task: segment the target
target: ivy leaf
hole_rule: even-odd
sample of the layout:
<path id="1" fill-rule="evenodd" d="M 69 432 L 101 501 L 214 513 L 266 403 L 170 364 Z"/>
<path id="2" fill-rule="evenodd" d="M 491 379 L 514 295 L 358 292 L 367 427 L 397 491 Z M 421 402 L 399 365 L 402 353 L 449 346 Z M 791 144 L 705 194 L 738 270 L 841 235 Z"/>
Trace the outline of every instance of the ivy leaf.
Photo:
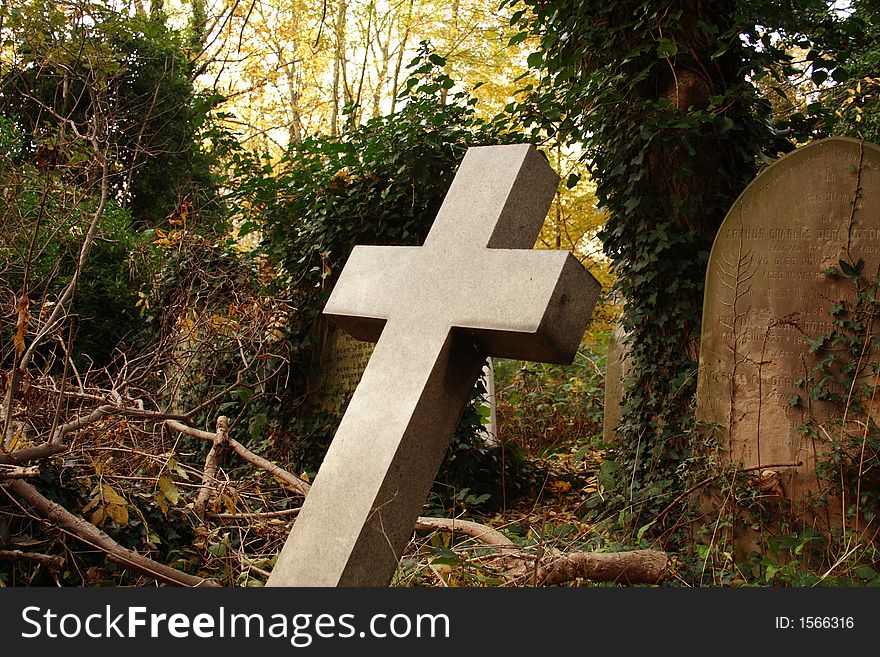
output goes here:
<path id="1" fill-rule="evenodd" d="M 528 31 L 523 31 L 516 34 L 510 38 L 508 42 L 508 46 L 513 46 L 525 41 L 528 36 Z"/>
<path id="2" fill-rule="evenodd" d="M 111 504 L 106 507 L 106 516 L 111 518 L 118 527 L 124 527 L 128 525 L 129 517 L 127 506 L 116 504 Z"/>
<path id="3" fill-rule="evenodd" d="M 668 39 L 661 39 L 657 49 L 657 53 L 659 57 L 664 58 L 673 57 L 678 51 L 678 45 Z"/>
<path id="4" fill-rule="evenodd" d="M 832 72 L 831 76 L 834 81 L 840 83 L 844 82 L 848 80 L 850 76 L 847 70 L 839 66 Z"/>
<path id="5" fill-rule="evenodd" d="M 581 178 L 580 174 L 575 173 L 571 173 L 568 177 L 566 181 L 566 187 L 569 189 L 575 187 Z"/>
<path id="6" fill-rule="evenodd" d="M 864 266 L 864 260 L 861 259 L 854 265 L 843 260 L 839 260 L 838 264 L 842 272 L 848 277 L 853 280 L 859 277 Z"/>
<path id="7" fill-rule="evenodd" d="M 812 73 L 811 78 L 814 84 L 818 86 L 822 84 L 828 77 L 827 71 L 821 70 L 814 70 Z"/>
<path id="8" fill-rule="evenodd" d="M 539 52 L 534 52 L 529 55 L 527 59 L 527 65 L 531 68 L 538 68 L 542 65 L 543 61 L 543 53 Z"/>
<path id="9" fill-rule="evenodd" d="M 102 495 L 105 503 L 111 505 L 121 505 L 123 506 L 127 504 L 126 500 L 119 495 L 111 485 L 105 484 L 102 488 Z"/>

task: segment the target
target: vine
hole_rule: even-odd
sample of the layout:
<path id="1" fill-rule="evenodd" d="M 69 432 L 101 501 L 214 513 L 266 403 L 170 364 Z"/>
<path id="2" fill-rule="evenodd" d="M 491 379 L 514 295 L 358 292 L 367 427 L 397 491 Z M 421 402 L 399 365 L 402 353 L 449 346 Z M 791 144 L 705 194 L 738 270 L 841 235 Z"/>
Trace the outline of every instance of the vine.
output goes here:
<path id="1" fill-rule="evenodd" d="M 761 89 L 780 89 L 784 77 L 797 71 L 786 49 L 792 43 L 811 49 L 811 73 L 818 77 L 846 77 L 833 54 L 849 47 L 848 35 L 857 16 L 834 16 L 824 3 L 773 3 L 754 0 L 709 2 L 682 0 L 661 5 L 637 0 L 611 3 L 588 0 L 512 0 L 521 7 L 512 18 L 541 45 L 528 62 L 541 73 L 540 84 L 529 88 L 516 109 L 535 133 L 558 134 L 583 147 L 600 203 L 611 213 L 601 237 L 617 277 L 616 291 L 625 303 L 622 317 L 632 365 L 627 377 L 618 440 L 605 464 L 608 487 L 601 506 L 616 512 L 623 526 L 635 531 L 698 478 L 705 467 L 695 449 L 693 406 L 705 269 L 711 244 L 729 206 L 754 176 L 759 163 L 792 149 L 796 142 L 826 131 L 828 112 L 820 103 L 773 126 L 771 106 Z"/>

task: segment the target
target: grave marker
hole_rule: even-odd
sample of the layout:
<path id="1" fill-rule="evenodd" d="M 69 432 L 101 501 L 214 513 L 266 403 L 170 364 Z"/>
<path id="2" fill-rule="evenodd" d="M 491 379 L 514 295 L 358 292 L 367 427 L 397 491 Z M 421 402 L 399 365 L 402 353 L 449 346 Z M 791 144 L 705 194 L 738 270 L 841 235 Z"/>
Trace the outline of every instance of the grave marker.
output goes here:
<path id="1" fill-rule="evenodd" d="M 697 400 L 697 419 L 719 426 L 727 459 L 744 467 L 802 462 L 802 466 L 788 470 L 781 480 L 787 498 L 797 501 L 815 489 L 816 445 L 795 430 L 805 421 L 804 405 L 792 406 L 790 400 L 804 391 L 795 382 L 806 378 L 807 340 L 833 330 L 829 307 L 841 298 L 854 296 L 850 286 L 822 272 L 842 260 L 866 260 L 865 271 L 873 275 L 880 263 L 880 147 L 852 139 L 832 138 L 795 150 L 761 173 L 736 201 L 721 226 L 710 257 L 706 281 Z M 833 417 L 842 410 L 827 402 L 813 402 L 811 415 L 821 422 Z M 859 183 L 862 191 L 857 201 L 855 195 Z"/>
<path id="2" fill-rule="evenodd" d="M 608 347 L 606 363 L 603 424 L 603 442 L 606 446 L 617 442 L 616 434 L 622 411 L 621 405 L 623 398 L 623 381 L 628 371 L 630 364 L 624 340 L 625 334 L 622 323 L 618 322 L 613 328 Z"/>
<path id="3" fill-rule="evenodd" d="M 379 341 L 268 582 L 276 586 L 383 586 L 389 584 L 464 406 L 487 356 L 565 362 L 574 358 L 600 287 L 571 253 L 532 249 L 558 184 L 558 177 L 534 147 L 521 145 L 469 148 L 423 247 L 355 247 L 323 311 L 357 339 Z"/>
<path id="4" fill-rule="evenodd" d="M 312 404 L 320 410 L 340 414 L 342 407 L 352 396 L 366 367 L 374 347 L 373 343 L 357 340 L 334 326 L 327 326 L 324 335 L 324 339 L 316 362 L 310 375 L 310 391 L 309 396 Z"/>

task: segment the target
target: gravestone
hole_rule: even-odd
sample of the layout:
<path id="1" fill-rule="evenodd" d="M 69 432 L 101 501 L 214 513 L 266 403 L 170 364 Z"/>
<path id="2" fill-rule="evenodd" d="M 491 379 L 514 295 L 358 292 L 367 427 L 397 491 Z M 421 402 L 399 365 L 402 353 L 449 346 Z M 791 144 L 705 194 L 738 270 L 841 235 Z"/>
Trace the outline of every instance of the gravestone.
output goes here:
<path id="1" fill-rule="evenodd" d="M 493 446 L 498 445 L 498 437 L 497 408 L 495 386 L 494 365 L 490 357 L 482 368 L 482 377 L 484 381 L 486 390 L 485 397 L 482 404 L 486 415 L 483 419 L 482 433 L 484 442 L 488 445 Z"/>
<path id="2" fill-rule="evenodd" d="M 697 420 L 718 426 L 726 458 L 744 468 L 767 468 L 779 476 L 786 497 L 798 504 L 818 488 L 815 473 L 817 445 L 796 430 L 806 420 L 805 405 L 789 403 L 804 392 L 797 384 L 809 365 L 807 340 L 833 330 L 830 308 L 838 299 L 855 297 L 850 285 L 823 272 L 843 259 L 866 262 L 865 271 L 873 275 L 880 261 L 880 147 L 850 139 L 832 138 L 799 149 L 777 161 L 754 180 L 734 204 L 720 228 L 711 253 L 706 280 L 697 400 Z M 824 401 L 812 403 L 812 414 L 820 423 L 834 418 L 842 409 Z"/>
<path id="3" fill-rule="evenodd" d="M 622 324 L 618 322 L 613 328 L 608 347 L 606 362 L 603 423 L 603 442 L 606 446 L 616 442 L 616 433 L 622 411 L 621 405 L 623 398 L 623 380 L 627 373 L 629 366 L 629 362 L 624 341 L 624 332 Z"/>
<path id="4" fill-rule="evenodd" d="M 354 392 L 366 367 L 374 347 L 373 343 L 357 340 L 334 326 L 328 324 L 323 334 L 322 346 L 318 351 L 319 357 L 312 367 L 309 397 L 312 405 L 320 410 L 338 414 Z"/>
<path id="5" fill-rule="evenodd" d="M 559 181 L 544 157 L 529 144 L 469 148 L 422 247 L 355 247 L 323 311 L 355 338 L 378 342 L 268 582 L 272 586 L 384 586 L 390 582 L 468 398 L 487 356 L 569 363 L 575 355 L 600 287 L 571 253 L 532 249 Z"/>

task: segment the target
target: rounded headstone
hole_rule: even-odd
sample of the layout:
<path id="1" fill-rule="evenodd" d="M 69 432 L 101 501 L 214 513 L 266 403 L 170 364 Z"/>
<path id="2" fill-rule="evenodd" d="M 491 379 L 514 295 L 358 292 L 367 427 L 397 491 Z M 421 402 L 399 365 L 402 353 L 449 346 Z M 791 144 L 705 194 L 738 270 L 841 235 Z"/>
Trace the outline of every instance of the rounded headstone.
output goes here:
<path id="1" fill-rule="evenodd" d="M 795 501 L 816 488 L 816 458 L 824 448 L 797 431 L 809 415 L 822 424 L 843 412 L 837 405 L 827 402 L 798 403 L 795 396 L 805 394 L 800 380 L 809 380 L 808 370 L 812 363 L 807 340 L 833 331 L 832 305 L 843 299 L 854 299 L 856 290 L 844 277 L 827 275 L 827 270 L 842 261 L 865 261 L 864 272 L 872 278 L 880 266 L 880 147 L 851 139 L 833 137 L 796 150 L 762 172 L 737 199 L 723 222 L 712 248 L 706 277 L 697 401 L 697 420 L 718 427 L 727 459 L 744 467 L 801 463 L 797 468 L 783 468 L 785 495 Z"/>

